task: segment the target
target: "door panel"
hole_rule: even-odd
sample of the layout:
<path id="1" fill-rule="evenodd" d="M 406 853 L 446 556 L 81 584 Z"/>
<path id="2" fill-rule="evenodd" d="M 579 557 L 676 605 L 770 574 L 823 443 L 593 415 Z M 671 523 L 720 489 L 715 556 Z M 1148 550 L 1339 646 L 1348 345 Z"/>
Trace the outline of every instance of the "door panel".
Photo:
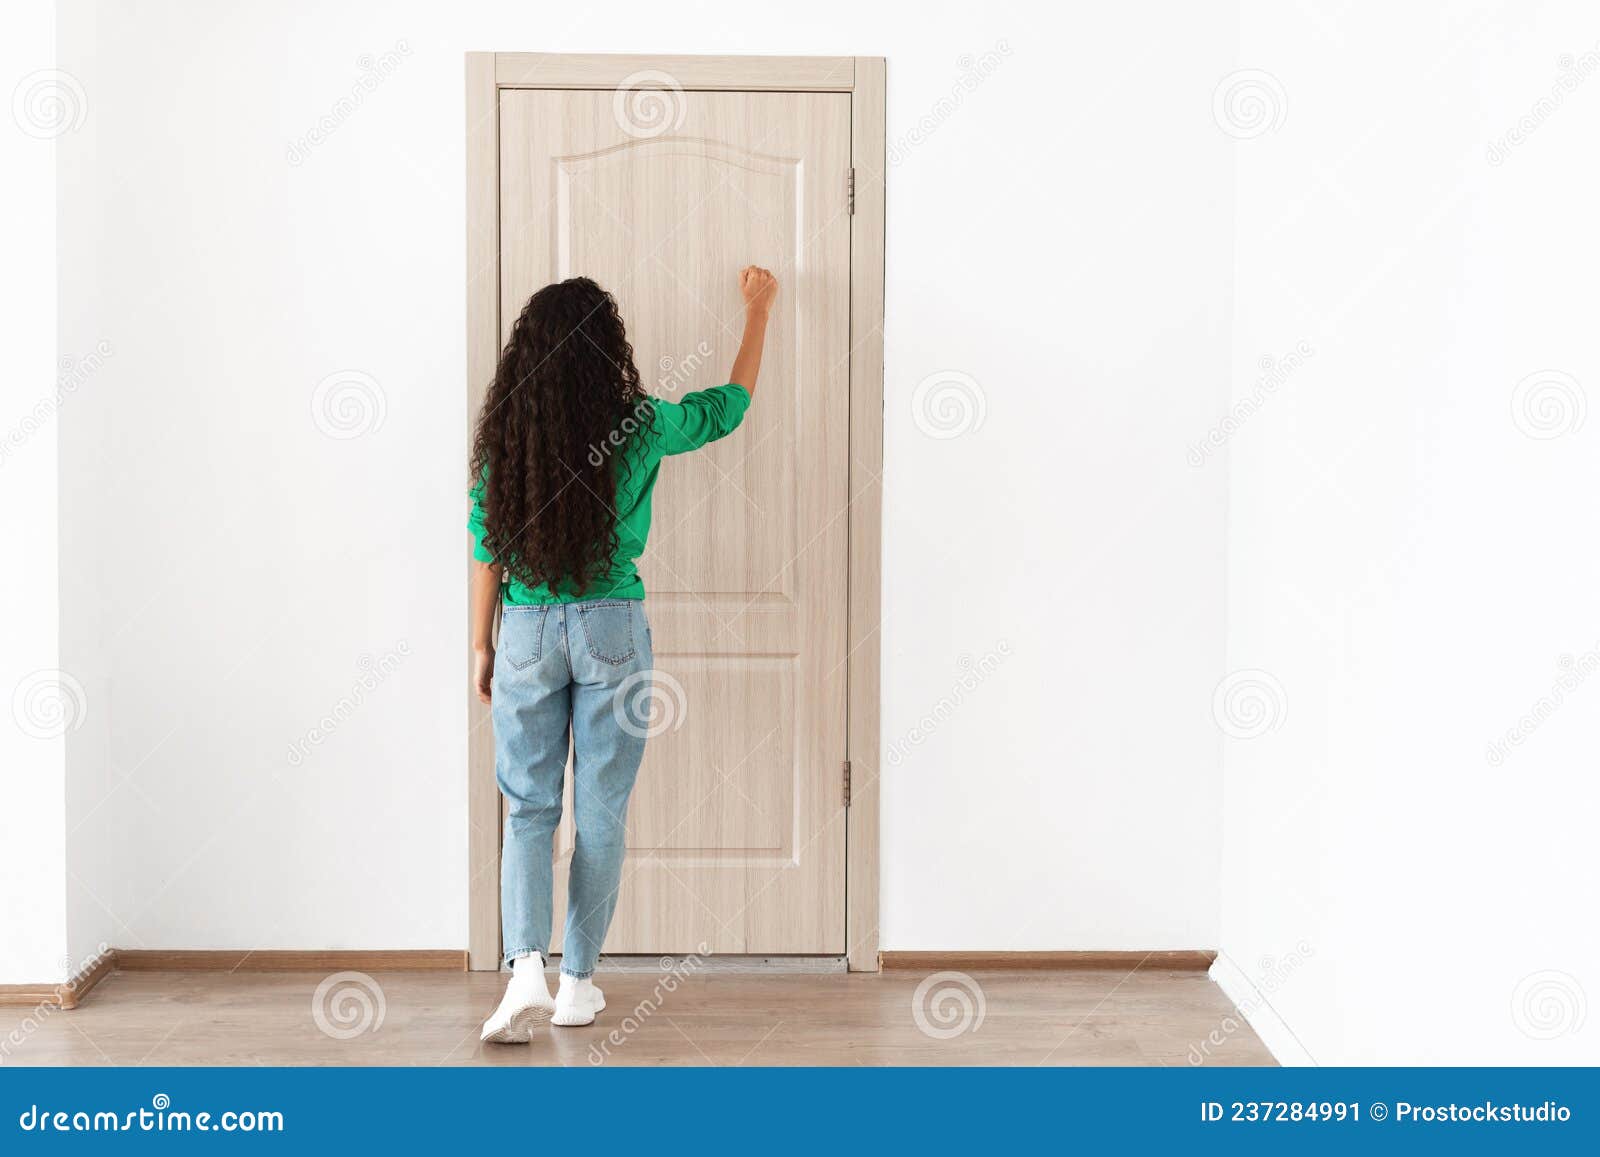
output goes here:
<path id="1" fill-rule="evenodd" d="M 769 328 L 760 386 L 741 430 L 710 448 L 663 462 L 643 571 L 657 663 L 658 733 L 649 742 L 629 815 L 629 852 L 608 952 L 843 953 L 845 833 L 840 777 L 844 753 L 847 501 L 850 98 L 848 94 L 659 92 L 667 115 L 640 129 L 613 91 L 503 91 L 500 95 L 502 319 L 505 334 L 531 293 L 552 280 L 587 274 L 618 297 L 641 375 L 659 397 L 722 383 L 738 347 L 743 315 L 734 273 L 746 263 L 773 267 L 783 285 Z M 570 807 L 557 846 L 557 945 L 571 848 Z"/>

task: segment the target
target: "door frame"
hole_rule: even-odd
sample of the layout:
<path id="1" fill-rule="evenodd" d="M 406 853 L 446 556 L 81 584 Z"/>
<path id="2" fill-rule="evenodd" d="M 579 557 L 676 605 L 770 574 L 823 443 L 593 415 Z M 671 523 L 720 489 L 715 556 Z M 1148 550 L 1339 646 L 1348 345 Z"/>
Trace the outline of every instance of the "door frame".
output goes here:
<path id="1" fill-rule="evenodd" d="M 468 438 L 500 354 L 499 93 L 507 89 L 673 88 L 685 91 L 845 92 L 851 95 L 851 157 L 853 193 L 850 239 L 850 300 L 847 633 L 846 638 L 848 802 L 843 811 L 846 828 L 846 954 L 851 971 L 879 970 L 879 805 L 884 265 L 885 243 L 885 59 L 878 57 L 610 55 L 470 52 L 466 54 L 466 362 Z M 502 824 L 489 711 L 472 692 L 468 677 L 468 948 L 472 970 L 500 968 L 499 871 Z"/>

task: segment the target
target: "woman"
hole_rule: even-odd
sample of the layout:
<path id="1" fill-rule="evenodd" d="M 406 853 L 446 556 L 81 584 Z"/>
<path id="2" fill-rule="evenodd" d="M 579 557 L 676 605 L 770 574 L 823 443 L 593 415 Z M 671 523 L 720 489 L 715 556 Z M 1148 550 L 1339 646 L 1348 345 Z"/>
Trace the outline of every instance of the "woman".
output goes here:
<path id="1" fill-rule="evenodd" d="M 479 417 L 472 454 L 473 630 L 476 693 L 492 708 L 498 784 L 509 805 L 501 857 L 503 945 L 512 973 L 505 996 L 482 1028 L 484 1042 L 527 1042 L 538 1024 L 588 1025 L 606 1004 L 591 979 L 614 911 L 623 861 L 626 809 L 643 753 L 652 651 L 636 560 L 644 550 L 651 519 L 651 497 L 662 457 L 693 451 L 732 432 L 743 418 L 756 384 L 767 320 L 778 286 L 771 272 L 751 265 L 738 274 L 746 312 L 743 339 L 726 385 L 690 393 L 674 403 L 644 393 L 614 299 L 587 277 L 550 285 L 533 295 L 515 324 Z M 552 920 L 552 837 L 561 817 L 569 734 L 573 753 L 575 827 L 559 990 L 552 999 L 544 973 Z M 492 626 L 503 599 L 498 653 Z"/>

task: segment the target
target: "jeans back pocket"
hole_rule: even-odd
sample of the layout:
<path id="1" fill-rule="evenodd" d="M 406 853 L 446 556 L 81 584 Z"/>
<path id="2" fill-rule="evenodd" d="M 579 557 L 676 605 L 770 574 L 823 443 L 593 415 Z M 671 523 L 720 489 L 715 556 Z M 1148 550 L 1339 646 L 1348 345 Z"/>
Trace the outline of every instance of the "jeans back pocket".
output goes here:
<path id="1" fill-rule="evenodd" d="M 577 605 L 588 652 L 593 659 L 612 665 L 620 665 L 631 661 L 636 653 L 633 623 L 633 601 L 607 601 L 583 602 Z"/>
<path id="2" fill-rule="evenodd" d="M 500 652 L 515 670 L 523 670 L 539 662 L 542 656 L 542 645 L 547 608 L 543 606 L 526 605 L 503 607 L 499 645 Z"/>

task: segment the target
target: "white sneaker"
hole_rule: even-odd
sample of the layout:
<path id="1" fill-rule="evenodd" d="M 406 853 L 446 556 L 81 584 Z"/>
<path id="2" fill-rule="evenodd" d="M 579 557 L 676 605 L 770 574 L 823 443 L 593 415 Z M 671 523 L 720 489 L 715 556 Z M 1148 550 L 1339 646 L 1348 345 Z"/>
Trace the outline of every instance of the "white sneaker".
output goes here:
<path id="1" fill-rule="evenodd" d="M 549 1022 L 556 1009 L 556 1001 L 550 996 L 541 958 L 536 955 L 514 960 L 512 975 L 505 994 L 496 1010 L 484 1023 L 479 1039 L 486 1043 L 528 1043 L 535 1029 Z"/>
<path id="2" fill-rule="evenodd" d="M 551 1021 L 554 1025 L 566 1027 L 586 1026 L 593 1023 L 598 1013 L 606 1007 L 602 991 L 588 978 L 578 980 L 563 974 L 555 1000 L 555 1008 Z"/>

